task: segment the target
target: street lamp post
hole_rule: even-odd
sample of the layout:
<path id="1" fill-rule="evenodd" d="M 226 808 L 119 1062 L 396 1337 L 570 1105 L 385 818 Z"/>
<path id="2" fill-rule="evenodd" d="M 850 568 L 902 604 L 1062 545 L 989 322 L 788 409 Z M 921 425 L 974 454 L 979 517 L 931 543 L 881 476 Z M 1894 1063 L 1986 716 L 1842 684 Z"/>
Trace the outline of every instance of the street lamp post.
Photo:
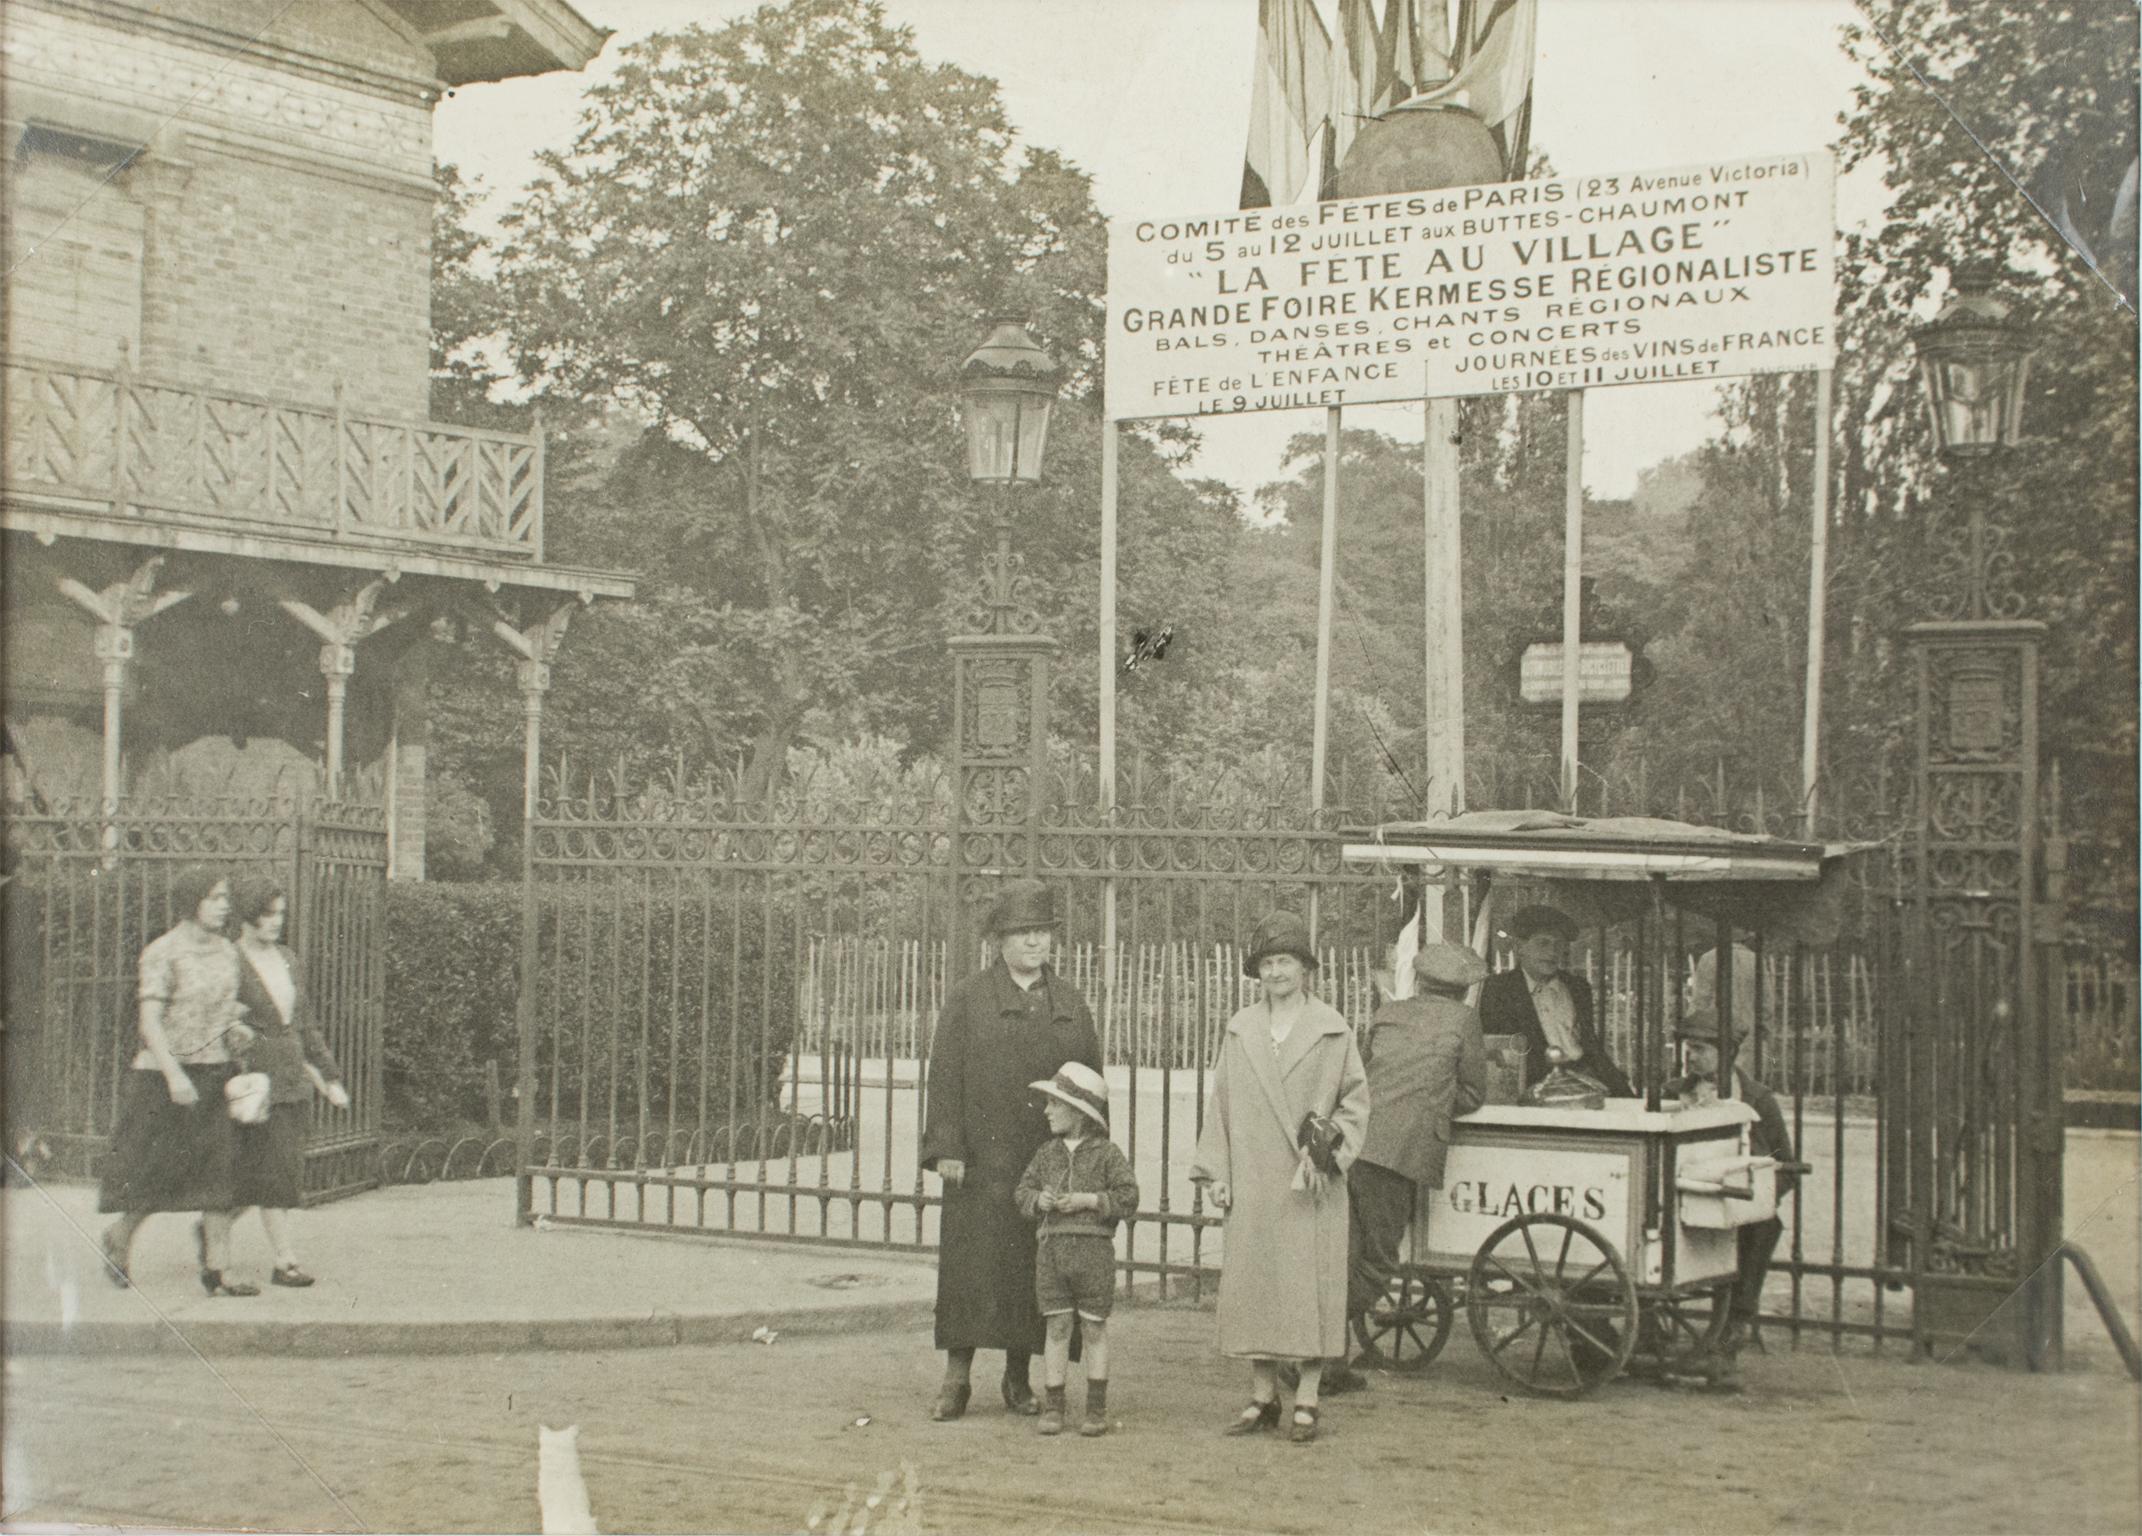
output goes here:
<path id="1" fill-rule="evenodd" d="M 995 555 L 965 613 L 972 632 L 949 639 L 956 678 L 952 759 L 956 786 L 954 861 L 962 892 L 969 876 L 1035 872 L 1045 769 L 1049 673 L 1057 642 L 1040 632 L 1040 618 L 1030 602 L 1031 581 L 1011 547 L 1011 488 L 1038 483 L 1060 370 L 1016 318 L 996 318 L 987 337 L 960 365 L 960 392 L 970 480 L 994 488 Z"/>
<path id="2" fill-rule="evenodd" d="M 1917 684 L 1916 803 L 1907 861 L 1916 937 L 1918 1007 L 1908 1059 L 1915 1330 L 1929 1349 L 1975 1331 L 2016 1340 L 2032 1365 L 2059 1358 L 2061 1289 L 2056 1256 L 2061 1241 L 2062 1061 L 2042 983 L 2057 970 L 2039 963 L 2041 947 L 2058 952 L 2058 889 L 2039 890 L 2039 657 L 2046 626 L 2024 617 L 2007 530 L 1991 516 L 1984 485 L 1964 484 L 1965 519 L 1941 530 L 1936 567 L 1949 597 L 1942 617 L 1907 628 Z M 1953 469 L 2000 454 L 2018 441 L 2033 338 L 1994 294 L 1995 272 L 1962 267 L 1942 311 L 1913 335 L 1935 445 Z"/>

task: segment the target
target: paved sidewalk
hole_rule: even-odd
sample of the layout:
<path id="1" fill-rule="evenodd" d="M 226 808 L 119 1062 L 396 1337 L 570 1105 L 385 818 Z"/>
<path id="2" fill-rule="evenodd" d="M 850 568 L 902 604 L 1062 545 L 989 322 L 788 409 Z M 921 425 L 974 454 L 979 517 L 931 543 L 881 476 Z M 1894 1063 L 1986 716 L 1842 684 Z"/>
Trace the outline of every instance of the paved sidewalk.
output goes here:
<path id="1" fill-rule="evenodd" d="M 231 1274 L 263 1285 L 259 1298 L 208 1298 L 198 1283 L 191 1218 L 175 1214 L 152 1217 L 135 1242 L 132 1289 L 116 1289 L 107 1280 L 95 1241 L 106 1223 L 88 1185 L 43 1185 L 0 1190 L 0 1245 L 4 1245 L 4 1297 L 0 1297 L 7 1354 L 196 1351 L 206 1354 L 492 1353 L 529 1348 L 596 1348 L 743 1341 L 763 1326 L 796 1335 L 912 1325 L 930 1318 L 935 1280 L 934 1258 L 751 1240 L 515 1227 L 511 1178 L 376 1190 L 293 1216 L 300 1255 L 319 1283 L 306 1290 L 265 1285 L 272 1259 L 257 1218 L 248 1214 L 236 1229 Z"/>

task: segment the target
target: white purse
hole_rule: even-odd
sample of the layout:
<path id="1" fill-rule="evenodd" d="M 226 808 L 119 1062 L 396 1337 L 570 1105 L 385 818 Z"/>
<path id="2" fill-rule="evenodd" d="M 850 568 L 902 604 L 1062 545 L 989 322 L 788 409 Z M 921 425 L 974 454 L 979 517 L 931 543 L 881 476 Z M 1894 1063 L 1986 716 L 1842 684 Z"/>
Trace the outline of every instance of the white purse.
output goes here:
<path id="1" fill-rule="evenodd" d="M 270 1077 L 263 1072 L 241 1072 L 227 1080 L 224 1089 L 227 1110 L 231 1119 L 240 1124 L 257 1125 L 268 1121 L 272 1106 Z"/>

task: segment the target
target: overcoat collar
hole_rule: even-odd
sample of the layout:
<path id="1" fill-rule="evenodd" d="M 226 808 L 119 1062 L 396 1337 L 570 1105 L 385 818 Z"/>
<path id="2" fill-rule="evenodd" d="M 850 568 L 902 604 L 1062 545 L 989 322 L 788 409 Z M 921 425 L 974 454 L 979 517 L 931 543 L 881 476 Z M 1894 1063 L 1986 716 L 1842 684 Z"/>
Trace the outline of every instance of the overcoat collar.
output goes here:
<path id="1" fill-rule="evenodd" d="M 991 977 L 995 987 L 995 1001 L 999 1012 L 1026 1012 L 1026 999 L 1038 992 L 1045 1002 L 1048 1015 L 1052 1018 L 1069 1012 L 1058 995 L 1058 988 L 1063 985 L 1051 966 L 1044 964 L 1041 970 L 1041 977 L 1033 989 L 1023 989 L 1012 977 L 1008 967 L 1001 959 L 992 962 L 986 974 Z"/>
<path id="2" fill-rule="evenodd" d="M 1291 1141 L 1296 1131 L 1284 1085 L 1286 1079 L 1305 1060 L 1319 1040 L 1330 1035 L 1347 1033 L 1349 1028 L 1343 1016 L 1321 1000 L 1310 997 L 1294 1028 L 1275 1054 L 1270 1044 L 1268 1007 L 1256 1003 L 1241 1011 L 1228 1025 L 1228 1032 L 1239 1037 L 1268 1104 Z"/>

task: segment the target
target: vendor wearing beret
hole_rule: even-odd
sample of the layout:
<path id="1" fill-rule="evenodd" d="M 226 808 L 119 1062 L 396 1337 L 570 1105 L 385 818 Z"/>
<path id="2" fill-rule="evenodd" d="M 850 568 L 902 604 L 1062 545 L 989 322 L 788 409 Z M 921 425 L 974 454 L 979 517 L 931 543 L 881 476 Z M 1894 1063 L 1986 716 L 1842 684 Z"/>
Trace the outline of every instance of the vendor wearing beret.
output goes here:
<path id="1" fill-rule="evenodd" d="M 1608 1055 L 1596 1028 L 1592 993 L 1585 979 L 1565 969 L 1568 943 L 1575 937 L 1575 925 L 1567 915 L 1548 905 L 1530 905 L 1513 914 L 1503 928 L 1515 945 L 1516 967 L 1488 978 L 1478 1000 L 1481 1025 L 1486 1034 L 1518 1034 L 1526 1038 L 1525 1088 L 1546 1075 L 1556 1063 L 1575 1068 L 1603 1084 L 1611 1097 L 1633 1097 L 1629 1081 Z"/>

